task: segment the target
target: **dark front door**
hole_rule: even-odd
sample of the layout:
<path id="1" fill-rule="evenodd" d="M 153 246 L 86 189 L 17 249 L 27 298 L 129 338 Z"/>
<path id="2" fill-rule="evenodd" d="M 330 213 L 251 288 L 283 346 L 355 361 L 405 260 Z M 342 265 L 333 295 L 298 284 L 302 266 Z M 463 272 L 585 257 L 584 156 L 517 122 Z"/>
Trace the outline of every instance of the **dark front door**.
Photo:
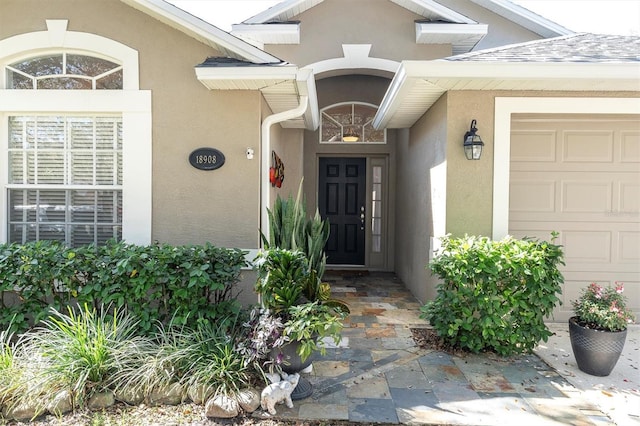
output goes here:
<path id="1" fill-rule="evenodd" d="M 365 255 L 365 206 L 366 158 L 320 158 L 319 166 L 319 180 L 318 203 L 321 216 L 328 219 L 330 224 L 330 235 L 326 246 L 327 264 L 364 265 Z"/>

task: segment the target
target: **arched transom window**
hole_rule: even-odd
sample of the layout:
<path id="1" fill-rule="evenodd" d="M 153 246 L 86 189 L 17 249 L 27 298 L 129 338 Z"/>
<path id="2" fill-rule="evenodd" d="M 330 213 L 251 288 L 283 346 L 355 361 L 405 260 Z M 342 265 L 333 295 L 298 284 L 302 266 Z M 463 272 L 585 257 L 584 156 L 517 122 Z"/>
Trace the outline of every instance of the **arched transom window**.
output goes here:
<path id="1" fill-rule="evenodd" d="M 7 74 L 7 89 L 28 89 L 101 90 L 123 90 L 123 66 L 105 59 L 86 55 L 63 52 L 41 56 L 18 61 L 6 66 Z"/>
<path id="2" fill-rule="evenodd" d="M 377 130 L 372 127 L 372 121 L 377 111 L 377 107 L 373 105 L 362 103 L 353 102 L 351 103 L 342 103 L 323 108 L 321 116 L 320 143 L 386 143 L 386 130 Z"/>

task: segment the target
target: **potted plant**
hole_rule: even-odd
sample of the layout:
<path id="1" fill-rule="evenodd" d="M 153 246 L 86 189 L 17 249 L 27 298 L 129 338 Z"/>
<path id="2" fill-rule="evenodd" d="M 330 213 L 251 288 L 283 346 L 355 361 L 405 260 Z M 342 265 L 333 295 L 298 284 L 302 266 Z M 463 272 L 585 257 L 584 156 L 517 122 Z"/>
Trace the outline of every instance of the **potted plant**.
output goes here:
<path id="1" fill-rule="evenodd" d="M 267 209 L 269 220 L 269 239 L 261 231 L 261 238 L 265 249 L 277 248 L 303 252 L 308 262 L 308 269 L 309 275 L 302 290 L 303 295 L 310 301 L 318 301 L 323 305 L 329 306 L 336 310 L 340 310 L 345 314 L 349 314 L 349 308 L 344 301 L 332 298 L 330 284 L 322 281 L 326 265 L 325 246 L 328 240 L 330 229 L 328 220 L 322 219 L 317 209 L 313 216 L 307 215 L 306 201 L 302 191 L 302 182 L 301 180 L 296 199 L 290 194 L 287 199 L 282 199 L 279 194 L 272 209 Z"/>
<path id="2" fill-rule="evenodd" d="M 305 290 L 309 285 L 308 281 L 317 279 L 314 272 L 310 269 L 305 254 L 299 251 L 279 248 L 272 248 L 260 252 L 256 260 L 258 278 L 255 287 L 260 303 L 260 314 L 253 314 L 254 322 L 251 341 L 254 348 L 261 348 L 263 366 L 291 373 L 299 372 L 309 366 L 311 354 L 317 351 L 324 354 L 325 348 L 318 342 L 325 338 L 331 338 L 337 343 L 341 341 L 342 320 L 344 316 L 342 312 L 318 300 L 309 300 L 305 295 Z M 292 399 L 300 399 L 311 395 L 311 385 L 301 377 Z M 256 360 L 260 360 L 261 356 L 255 356 Z"/>
<path id="3" fill-rule="evenodd" d="M 572 302 L 575 315 L 569 319 L 569 327 L 572 349 L 580 371 L 596 376 L 608 376 L 615 366 L 624 346 L 627 330 L 627 326 L 635 320 L 633 313 L 626 307 L 626 299 L 623 295 L 624 288 L 622 283 L 616 283 L 615 287 L 604 287 L 592 282 L 582 293 L 578 299 Z"/>

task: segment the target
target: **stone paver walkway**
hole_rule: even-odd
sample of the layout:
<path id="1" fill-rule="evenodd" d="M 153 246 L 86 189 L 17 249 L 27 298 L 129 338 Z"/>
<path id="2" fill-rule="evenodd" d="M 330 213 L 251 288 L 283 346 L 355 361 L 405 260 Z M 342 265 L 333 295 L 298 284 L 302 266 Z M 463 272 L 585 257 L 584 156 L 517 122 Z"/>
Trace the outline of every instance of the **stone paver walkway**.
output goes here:
<path id="1" fill-rule="evenodd" d="M 417 348 L 413 341 L 411 328 L 428 326 L 419 316 L 420 305 L 392 273 L 365 273 L 345 272 L 327 274 L 325 280 L 331 283 L 333 296 L 348 302 L 352 314 L 346 319 L 340 347 L 328 348 L 325 356 L 316 356 L 309 378 L 315 390 L 309 398 L 294 402 L 294 408 L 288 409 L 283 405 L 276 406 L 280 418 L 308 420 L 346 420 L 367 423 L 390 424 L 480 425 L 612 425 L 612 421 L 579 391 L 535 355 L 502 358 L 488 354 L 459 356 Z"/>

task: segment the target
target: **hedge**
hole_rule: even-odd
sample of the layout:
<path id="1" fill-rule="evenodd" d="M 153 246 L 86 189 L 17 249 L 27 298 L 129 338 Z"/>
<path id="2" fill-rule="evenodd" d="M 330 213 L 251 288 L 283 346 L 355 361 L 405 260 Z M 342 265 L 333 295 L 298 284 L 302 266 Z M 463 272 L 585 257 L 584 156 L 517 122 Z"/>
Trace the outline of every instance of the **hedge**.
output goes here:
<path id="1" fill-rule="evenodd" d="M 65 306 L 74 304 L 125 309 L 139 320 L 140 332 L 147 333 L 153 331 L 157 322 L 192 325 L 198 318 L 213 319 L 240 309 L 233 287 L 239 280 L 241 268 L 246 266 L 245 253 L 238 249 L 219 248 L 210 244 L 177 246 L 155 244 L 147 246 L 110 242 L 105 245 L 69 248 L 57 242 L 41 241 L 25 244 L 0 244 L 0 328 L 20 333 L 47 317 L 50 306 L 60 310 Z"/>

